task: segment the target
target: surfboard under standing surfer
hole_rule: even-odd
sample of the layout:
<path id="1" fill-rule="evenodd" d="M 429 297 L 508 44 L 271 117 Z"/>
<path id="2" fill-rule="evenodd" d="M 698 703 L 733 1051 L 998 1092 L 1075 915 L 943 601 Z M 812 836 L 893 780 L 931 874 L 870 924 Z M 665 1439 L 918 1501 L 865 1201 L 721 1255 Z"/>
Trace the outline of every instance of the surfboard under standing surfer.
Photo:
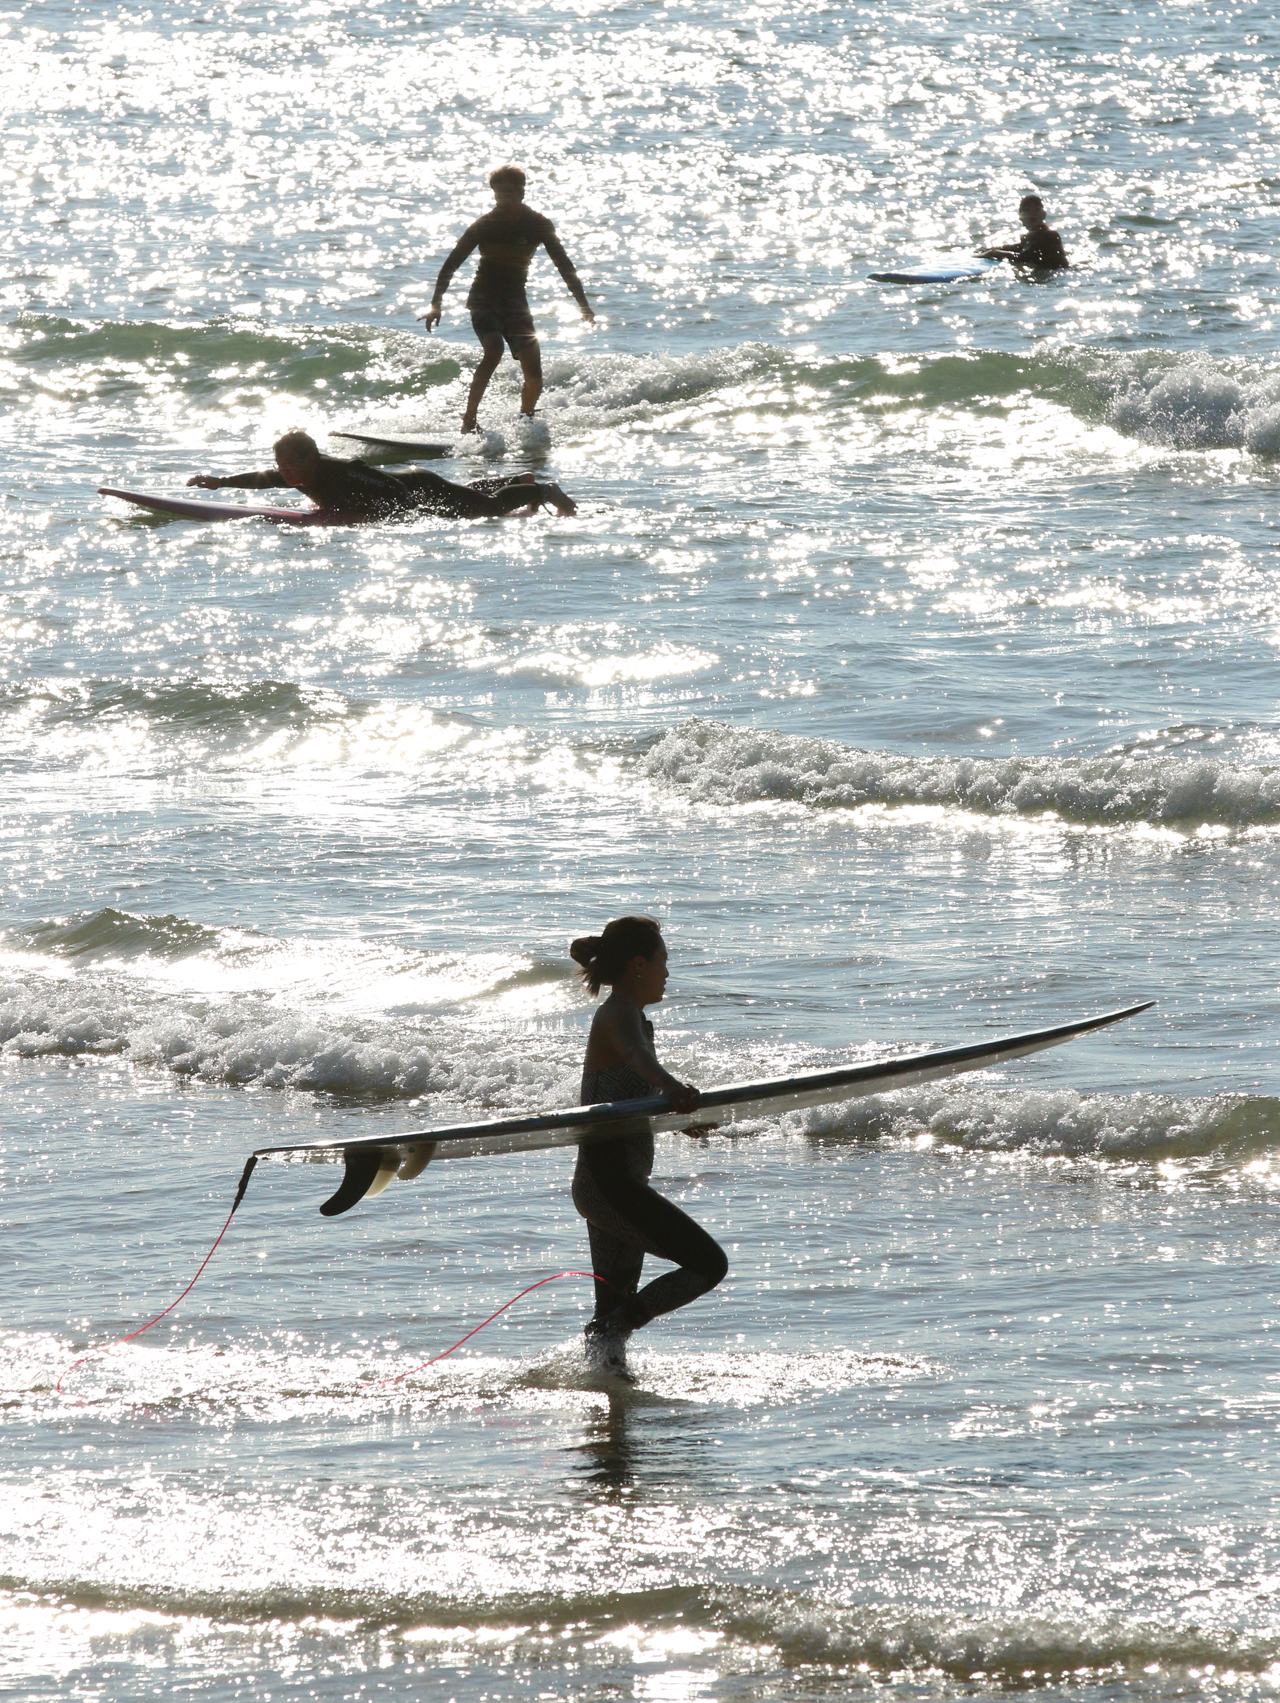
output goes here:
<path id="1" fill-rule="evenodd" d="M 602 1372 L 627 1379 L 626 1343 L 635 1330 L 705 1294 L 722 1280 L 729 1268 L 723 1250 L 701 1226 L 650 1186 L 655 1150 L 651 1132 L 580 1145 L 572 1188 L 575 1207 L 587 1223 L 595 1285 L 595 1314 L 585 1329 L 588 1357 Z M 645 1015 L 645 1007 L 662 1001 L 668 976 L 667 949 L 656 921 L 629 915 L 610 922 L 601 935 L 574 939 L 569 949 L 593 995 L 607 985 L 611 991 L 594 1016 L 583 1066 L 581 1101 L 586 1105 L 663 1093 L 676 1111 L 691 1112 L 699 1105 L 699 1091 L 668 1073 L 656 1057 L 652 1022 Z M 639 1287 L 645 1254 L 671 1262 L 676 1268 Z"/>
<path id="2" fill-rule="evenodd" d="M 531 420 L 543 387 L 540 348 L 526 293 L 528 269 L 540 245 L 556 266 L 587 322 L 595 318 L 578 274 L 556 234 L 552 221 L 524 204 L 526 176 L 518 167 L 506 166 L 494 171 L 488 180 L 496 201 L 493 209 L 469 226 L 444 262 L 437 279 L 430 308 L 421 316 L 429 332 L 441 319 L 444 296 L 457 269 L 477 247 L 481 255 L 467 301 L 474 331 L 484 351 L 471 383 L 462 423 L 463 433 L 478 431 L 477 411 L 492 376 L 502 360 L 504 341 L 523 371 L 520 407 L 522 416 Z"/>
<path id="3" fill-rule="evenodd" d="M 186 484 L 206 489 L 298 489 L 323 510 L 361 519 L 385 519 L 417 512 L 457 519 L 503 516 L 521 508 L 551 506 L 564 516 L 576 513 L 576 504 L 554 483 L 536 483 L 528 476 L 482 480 L 470 485 L 455 484 L 426 469 L 391 474 L 359 460 L 348 460 L 323 454 L 308 433 L 293 430 L 274 443 L 275 468 L 230 475 L 195 475 Z"/>

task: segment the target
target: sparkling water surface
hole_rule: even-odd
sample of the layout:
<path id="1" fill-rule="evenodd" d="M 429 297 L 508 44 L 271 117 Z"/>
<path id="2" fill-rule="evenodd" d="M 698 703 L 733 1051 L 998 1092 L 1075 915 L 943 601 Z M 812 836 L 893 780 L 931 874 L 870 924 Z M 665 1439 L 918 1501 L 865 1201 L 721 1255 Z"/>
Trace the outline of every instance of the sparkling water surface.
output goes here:
<path id="1" fill-rule="evenodd" d="M 0 1163 L 6 1253 L 0 1285 L 0 1696 L 804 1700 L 851 1696 L 1270 1697 L 1280 1688 L 1275 1192 L 1280 1180 L 1274 918 L 1280 869 L 1275 221 L 1280 26 L 1261 6 L 500 5 L 39 4 L 3 14 L 0 512 Z M 587 1260 L 564 1152 L 445 1164 L 332 1222 L 315 1213 L 337 1171 L 264 1164 L 198 1288 L 168 1320 L 115 1354 L 67 1365 L 167 1306 L 205 1257 L 252 1148 L 573 1102 L 589 1015 L 565 943 L 632 908 L 661 917 L 673 957 L 659 1050 L 703 1086 L 993 1035 L 1153 997 L 1155 1012 L 1064 1050 L 954 1083 L 659 1143 L 658 1176 L 730 1253 L 723 1288 L 635 1339 L 636 1388 L 600 1387 L 578 1349 L 589 1285 L 570 1277 L 530 1294 L 452 1359 L 412 1372 L 520 1289 Z M 267 465 L 273 436 L 291 426 L 447 441 L 449 477 L 533 469 L 578 497 L 577 517 L 320 530 L 160 520 L 96 495 L 98 484 L 178 492 L 191 472 Z M 476 352 L 457 280 L 435 336 L 418 327 L 440 263 L 506 158 L 527 166 L 530 203 L 554 218 L 600 317 L 589 329 L 544 258 L 530 278 L 549 385 L 531 434 L 505 362 L 469 444 L 456 431 Z M 1008 240 L 1034 186 L 1074 261 L 1065 276 L 903 288 L 866 276 Z"/>

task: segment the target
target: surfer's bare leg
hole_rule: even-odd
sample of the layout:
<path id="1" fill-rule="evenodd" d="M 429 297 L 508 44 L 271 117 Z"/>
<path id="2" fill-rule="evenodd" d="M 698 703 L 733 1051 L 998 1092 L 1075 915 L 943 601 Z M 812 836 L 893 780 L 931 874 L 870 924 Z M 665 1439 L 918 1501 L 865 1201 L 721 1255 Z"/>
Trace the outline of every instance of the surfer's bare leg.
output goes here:
<path id="1" fill-rule="evenodd" d="M 536 338 L 520 347 L 517 356 L 523 371 L 523 381 L 520 405 L 521 414 L 532 417 L 543 389 L 543 379 L 539 344 Z"/>
<path id="2" fill-rule="evenodd" d="M 502 360 L 504 348 L 501 336 L 490 339 L 486 338 L 482 344 L 482 356 L 473 376 L 463 417 L 461 429 L 465 434 L 477 430 L 477 412 L 491 378 Z"/>

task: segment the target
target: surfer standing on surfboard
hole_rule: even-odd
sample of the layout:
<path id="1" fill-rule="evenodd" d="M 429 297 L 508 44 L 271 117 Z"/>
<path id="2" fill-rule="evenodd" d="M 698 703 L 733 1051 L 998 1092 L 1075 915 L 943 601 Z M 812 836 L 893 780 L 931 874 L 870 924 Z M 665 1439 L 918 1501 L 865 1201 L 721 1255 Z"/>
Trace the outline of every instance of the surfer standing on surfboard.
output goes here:
<path id="1" fill-rule="evenodd" d="M 441 267 L 429 310 L 421 316 L 429 333 L 441 318 L 443 299 L 456 270 L 477 246 L 481 257 L 467 299 L 474 331 L 482 345 L 482 357 L 473 377 L 461 425 L 463 433 L 477 432 L 477 411 L 491 377 L 502 360 L 504 340 L 523 371 L 520 414 L 530 421 L 543 388 L 540 349 L 526 294 L 527 271 L 538 247 L 543 245 L 578 304 L 583 318 L 593 323 L 595 318 L 576 270 L 557 237 L 551 220 L 524 205 L 526 174 L 516 166 L 504 166 L 489 175 L 496 207 L 469 226 Z"/>
<path id="2" fill-rule="evenodd" d="M 595 1313 L 585 1330 L 589 1360 L 611 1375 L 629 1380 L 625 1349 L 632 1331 L 714 1289 L 727 1273 L 727 1258 L 715 1240 L 688 1216 L 649 1185 L 654 1159 L 654 1137 L 649 1133 L 580 1145 L 572 1188 L 574 1206 L 587 1221 L 596 1299 Z M 580 1101 L 587 1104 L 664 1094 L 676 1111 L 690 1112 L 700 1104 L 698 1091 L 667 1073 L 655 1056 L 652 1024 L 643 1009 L 662 1000 L 668 976 L 667 951 L 658 924 L 649 918 L 628 916 L 611 921 L 601 935 L 575 939 L 568 949 L 593 995 L 606 985 L 612 991 L 594 1015 L 584 1061 Z M 646 1252 L 678 1266 L 638 1289 Z"/>
<path id="3" fill-rule="evenodd" d="M 529 477 L 483 480 L 468 486 L 455 484 L 426 469 L 392 475 L 361 461 L 325 456 L 308 433 L 292 430 L 274 443 L 276 468 L 227 476 L 195 475 L 186 484 L 206 489 L 234 488 L 255 489 L 294 488 L 304 493 L 321 509 L 359 519 L 383 519 L 417 512 L 458 519 L 502 516 L 528 505 L 536 509 L 550 503 L 562 516 L 576 513 L 576 504 L 555 483 L 535 484 Z"/>

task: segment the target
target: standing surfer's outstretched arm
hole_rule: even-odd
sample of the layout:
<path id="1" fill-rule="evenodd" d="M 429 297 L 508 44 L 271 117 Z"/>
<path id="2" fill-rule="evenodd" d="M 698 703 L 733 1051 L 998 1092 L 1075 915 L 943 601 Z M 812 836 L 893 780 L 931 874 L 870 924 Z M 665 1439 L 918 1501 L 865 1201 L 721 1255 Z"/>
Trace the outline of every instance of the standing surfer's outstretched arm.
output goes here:
<path id="1" fill-rule="evenodd" d="M 207 489 L 231 488 L 250 489 L 264 489 L 287 488 L 289 483 L 276 468 L 230 476 L 196 475 L 188 479 L 187 486 Z"/>
<path id="2" fill-rule="evenodd" d="M 578 303 L 583 317 L 594 322 L 595 315 L 588 302 L 584 288 L 574 266 L 555 233 L 553 226 L 548 221 L 548 227 L 543 239 L 544 246 L 548 255 L 552 260 L 570 292 Z"/>
<path id="3" fill-rule="evenodd" d="M 429 331 L 440 320 L 444 296 L 459 266 L 476 247 L 479 241 L 479 220 L 466 230 L 446 259 L 440 270 L 433 293 L 431 306 L 420 318 L 424 321 Z"/>

